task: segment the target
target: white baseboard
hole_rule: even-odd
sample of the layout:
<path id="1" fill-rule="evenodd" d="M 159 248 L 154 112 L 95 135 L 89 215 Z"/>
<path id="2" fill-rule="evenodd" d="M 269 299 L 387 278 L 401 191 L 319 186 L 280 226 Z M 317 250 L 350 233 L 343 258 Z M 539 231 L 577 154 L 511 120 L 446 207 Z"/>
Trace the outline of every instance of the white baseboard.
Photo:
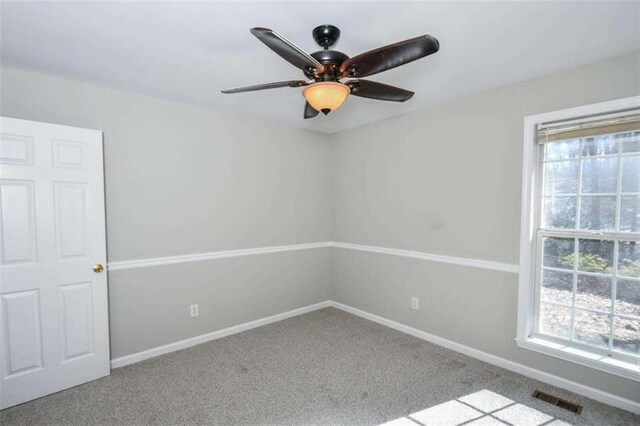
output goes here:
<path id="1" fill-rule="evenodd" d="M 640 415 L 640 403 L 624 398 L 578 383 L 496 356 L 414 328 L 371 313 L 366 312 L 338 302 L 332 301 L 330 306 L 386 326 L 443 347 L 472 357 L 488 363 L 567 390 L 587 397 L 600 402 L 635 413 Z"/>
<path id="2" fill-rule="evenodd" d="M 488 363 L 573 392 L 612 406 L 640 414 L 640 403 L 627 399 L 538 370 L 428 333 L 374 314 L 369 313 L 335 301 L 325 301 L 319 303 L 216 331 L 133 354 L 113 359 L 111 363 L 111 368 L 118 368 L 203 343 L 303 314 L 327 307 L 333 307 L 383 325 L 446 348 L 472 357 Z"/>
<path id="3" fill-rule="evenodd" d="M 179 341 L 140 352 L 113 359 L 111 361 L 111 369 L 122 367 L 148 359 L 183 349 L 217 339 L 269 324 L 331 306 L 332 301 L 326 301 L 293 310 L 245 323 Z"/>

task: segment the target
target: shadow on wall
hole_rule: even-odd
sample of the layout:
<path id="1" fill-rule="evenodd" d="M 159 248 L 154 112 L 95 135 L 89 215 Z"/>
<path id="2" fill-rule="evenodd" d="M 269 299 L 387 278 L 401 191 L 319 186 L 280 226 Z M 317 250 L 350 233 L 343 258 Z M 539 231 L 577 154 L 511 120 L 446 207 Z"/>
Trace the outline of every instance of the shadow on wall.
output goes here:
<path id="1" fill-rule="evenodd" d="M 477 426 L 519 425 L 571 426 L 569 423 L 555 419 L 551 416 L 507 398 L 501 395 L 485 389 L 429 408 L 388 422 L 379 426 L 406 426 L 429 425 L 448 426 L 473 425 Z"/>

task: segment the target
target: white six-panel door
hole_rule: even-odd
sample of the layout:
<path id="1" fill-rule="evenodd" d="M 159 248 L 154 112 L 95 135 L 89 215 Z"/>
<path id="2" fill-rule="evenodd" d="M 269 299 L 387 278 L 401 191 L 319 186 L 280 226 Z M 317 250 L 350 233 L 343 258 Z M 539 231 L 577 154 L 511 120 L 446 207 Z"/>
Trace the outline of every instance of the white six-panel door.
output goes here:
<path id="1" fill-rule="evenodd" d="M 106 271 L 100 272 L 100 265 L 106 265 L 102 135 L 99 131 L 0 117 L 0 260 L 1 404 L 4 408 L 95 379 L 109 374 L 108 304 Z"/>

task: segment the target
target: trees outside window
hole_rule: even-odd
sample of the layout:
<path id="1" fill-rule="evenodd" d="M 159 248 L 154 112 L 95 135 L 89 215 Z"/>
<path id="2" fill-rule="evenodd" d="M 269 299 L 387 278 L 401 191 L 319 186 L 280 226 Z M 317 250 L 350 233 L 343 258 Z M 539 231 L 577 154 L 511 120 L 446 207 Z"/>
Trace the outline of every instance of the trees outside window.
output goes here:
<path id="1" fill-rule="evenodd" d="M 535 311 L 534 333 L 633 357 L 640 357 L 640 131 L 608 134 L 554 141 L 542 145 L 540 223 L 537 248 L 541 261 L 537 268 L 537 300 Z"/>

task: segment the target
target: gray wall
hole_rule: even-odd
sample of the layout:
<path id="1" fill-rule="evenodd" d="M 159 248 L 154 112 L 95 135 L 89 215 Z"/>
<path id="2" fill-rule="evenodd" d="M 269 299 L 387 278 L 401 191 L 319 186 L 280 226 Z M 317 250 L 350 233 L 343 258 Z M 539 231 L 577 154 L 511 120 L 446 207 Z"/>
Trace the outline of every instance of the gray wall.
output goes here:
<path id="1" fill-rule="evenodd" d="M 511 263 L 518 263 L 523 116 L 640 93 L 640 56 L 633 55 L 493 91 L 334 135 L 329 143 L 324 135 L 24 71 L 2 69 L 1 115 L 104 130 L 108 237 L 110 261 L 330 240 L 373 245 Z M 640 399 L 639 384 L 515 347 L 518 275 L 385 255 L 327 248 L 110 272 L 110 300 L 112 357 L 118 357 L 325 300 L 332 299 L 428 332 L 584 384 L 631 399 Z M 188 304 L 200 303 L 200 317 L 188 318 Z M 421 310 L 409 310 L 409 297 L 420 297 Z"/>
<path id="2" fill-rule="evenodd" d="M 330 238 L 330 146 L 321 135 L 308 131 L 108 89 L 36 73 L 4 68 L 1 77 L 1 115 L 102 130 L 104 137 L 108 254 L 109 262 L 224 250 L 325 241 Z M 109 274 L 112 357 L 117 357 L 328 299 L 328 249 L 316 249 L 298 253 L 292 252 L 134 270 L 117 271 Z M 188 317 L 191 303 L 199 303 L 201 315 L 195 319 Z"/>
<path id="3" fill-rule="evenodd" d="M 101 130 L 104 134 L 105 170 L 109 261 L 115 261 L 235 249 L 323 241 L 328 240 L 330 229 L 329 159 L 330 149 L 325 138 L 314 132 L 127 93 L 45 75 L 4 68 L 1 76 L 2 92 L 0 107 L 3 115 Z"/>
<path id="4" fill-rule="evenodd" d="M 332 143 L 333 241 L 372 245 L 518 264 L 520 218 L 523 118 L 527 115 L 640 94 L 640 55 L 631 55 L 481 94 L 337 134 Z M 332 296 L 335 300 L 471 347 L 636 401 L 640 401 L 640 384 L 518 348 L 515 343 L 518 275 L 514 274 L 341 249 L 332 252 L 333 261 Z M 410 310 L 410 296 L 420 297 L 420 311 Z"/>

